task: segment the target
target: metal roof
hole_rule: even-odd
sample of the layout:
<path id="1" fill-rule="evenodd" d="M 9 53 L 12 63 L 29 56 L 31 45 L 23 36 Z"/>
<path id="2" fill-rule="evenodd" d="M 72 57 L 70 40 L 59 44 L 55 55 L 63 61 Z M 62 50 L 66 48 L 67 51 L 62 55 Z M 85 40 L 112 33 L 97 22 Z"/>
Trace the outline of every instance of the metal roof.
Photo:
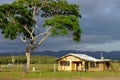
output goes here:
<path id="1" fill-rule="evenodd" d="M 89 56 L 85 54 L 76 54 L 70 53 L 66 55 L 72 55 L 84 60 L 91 61 L 95 61 L 95 62 L 99 61 L 103 61 L 104 60 L 94 58 L 94 57 Z"/>
<path id="2" fill-rule="evenodd" d="M 107 60 L 101 59 L 97 59 L 93 57 L 89 56 L 85 54 L 78 54 L 70 53 L 66 55 L 61 57 L 60 59 L 66 56 L 71 55 L 79 58 L 87 61 L 100 62 L 105 61 Z"/>

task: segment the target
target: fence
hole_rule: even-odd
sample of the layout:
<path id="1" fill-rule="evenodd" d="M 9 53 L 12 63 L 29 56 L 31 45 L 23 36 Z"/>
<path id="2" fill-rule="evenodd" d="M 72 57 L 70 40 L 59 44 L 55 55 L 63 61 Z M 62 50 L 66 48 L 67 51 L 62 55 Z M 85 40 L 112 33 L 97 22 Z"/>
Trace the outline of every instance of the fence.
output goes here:
<path id="1" fill-rule="evenodd" d="M 61 77 L 59 78 L 64 77 L 69 77 L 67 78 L 72 77 L 77 78 L 82 76 L 86 77 L 84 76 L 90 76 L 88 77 L 94 76 L 92 77 L 96 76 L 94 77 L 99 76 L 115 76 L 113 75 L 118 76 L 120 76 L 120 71 L 119 73 L 120 69 L 119 71 L 120 67 L 120 63 L 119 61 L 115 61 L 114 63 L 113 61 L 113 65 L 114 71 L 98 72 L 100 73 L 96 72 L 78 72 L 80 71 L 76 72 L 75 71 L 73 72 L 67 72 L 61 71 L 57 71 L 57 64 L 56 66 L 56 70 L 54 69 L 55 65 L 53 64 L 31 64 L 30 67 L 30 72 L 29 74 L 25 74 L 24 70 L 25 68 L 25 64 L 13 64 L 15 65 L 11 64 L 1 64 L 0 67 L 0 76 L 4 76 L 7 75 L 8 77 L 8 74 L 11 78 L 11 76 L 14 77 L 14 76 L 17 77 L 28 78 L 26 77 L 30 78 L 28 77 L 32 78 L 31 77 L 39 78 L 48 77 L 48 78 L 50 77 L 54 78 Z"/>

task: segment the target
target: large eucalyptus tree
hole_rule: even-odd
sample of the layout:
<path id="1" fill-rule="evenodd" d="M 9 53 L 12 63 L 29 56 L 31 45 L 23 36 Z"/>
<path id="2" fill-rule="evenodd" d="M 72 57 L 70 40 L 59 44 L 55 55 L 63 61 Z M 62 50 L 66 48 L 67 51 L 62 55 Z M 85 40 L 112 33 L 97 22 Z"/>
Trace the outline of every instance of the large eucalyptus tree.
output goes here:
<path id="1" fill-rule="evenodd" d="M 79 42 L 80 40 L 82 31 L 79 24 L 79 18 L 81 18 L 81 16 L 79 12 L 79 6 L 75 4 L 70 4 L 65 0 L 17 0 L 11 4 L 6 4 L 0 5 L 0 28 L 2 31 L 3 36 L 4 34 L 4 38 L 10 39 L 13 40 L 17 38 L 18 37 L 24 42 L 26 46 L 26 50 L 25 53 L 27 58 L 26 71 L 27 72 L 29 72 L 30 62 L 30 56 L 31 56 L 33 51 L 41 45 L 49 36 L 53 36 L 62 35 L 72 34 L 72 36 L 73 40 Z M 40 20 L 44 20 L 44 21 L 43 25 L 39 25 L 36 23 L 43 22 L 43 21 L 36 20 L 39 18 L 43 18 Z M 46 30 L 43 32 L 41 32 L 41 27 L 45 28 Z"/>

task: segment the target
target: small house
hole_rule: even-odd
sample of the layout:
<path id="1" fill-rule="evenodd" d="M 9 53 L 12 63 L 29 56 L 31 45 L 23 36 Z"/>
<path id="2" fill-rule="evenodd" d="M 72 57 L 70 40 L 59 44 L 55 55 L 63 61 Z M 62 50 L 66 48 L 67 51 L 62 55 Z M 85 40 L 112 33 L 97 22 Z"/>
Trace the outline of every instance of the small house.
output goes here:
<path id="1" fill-rule="evenodd" d="M 63 56 L 57 60 L 58 64 L 58 71 L 99 71 L 110 70 L 111 68 L 111 64 L 109 59 L 102 59 L 104 58 L 100 59 L 97 59 L 93 57 L 89 56 L 85 54 L 76 54 L 70 53 L 68 54 L 64 56 Z"/>

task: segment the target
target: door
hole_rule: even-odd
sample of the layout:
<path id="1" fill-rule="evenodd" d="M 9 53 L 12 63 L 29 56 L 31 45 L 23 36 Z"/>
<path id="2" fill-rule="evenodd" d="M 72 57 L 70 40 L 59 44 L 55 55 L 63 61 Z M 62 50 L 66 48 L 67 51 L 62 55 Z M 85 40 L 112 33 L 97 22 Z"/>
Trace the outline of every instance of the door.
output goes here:
<path id="1" fill-rule="evenodd" d="M 77 61 L 76 66 L 76 71 L 79 71 L 79 63 Z"/>
<path id="2" fill-rule="evenodd" d="M 109 62 L 106 62 L 106 65 L 105 65 L 107 69 L 108 70 L 109 70 L 110 64 Z"/>
<path id="3" fill-rule="evenodd" d="M 88 71 L 88 62 L 85 62 L 85 71 Z"/>

